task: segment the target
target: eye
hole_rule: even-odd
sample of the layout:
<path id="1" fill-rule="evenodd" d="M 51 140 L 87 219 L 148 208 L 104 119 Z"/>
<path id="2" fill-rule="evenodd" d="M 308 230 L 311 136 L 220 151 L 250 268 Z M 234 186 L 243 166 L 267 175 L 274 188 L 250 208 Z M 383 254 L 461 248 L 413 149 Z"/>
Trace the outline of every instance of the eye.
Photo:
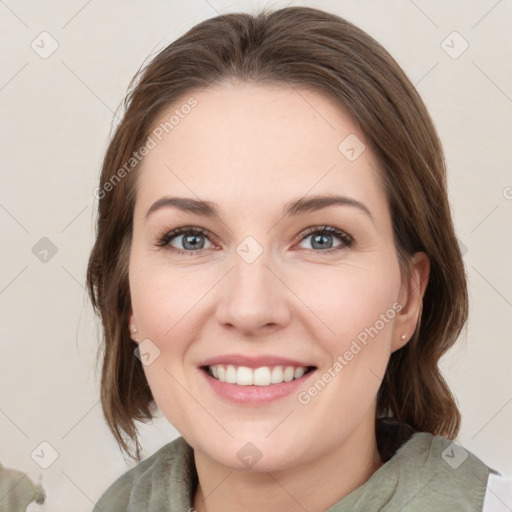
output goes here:
<path id="1" fill-rule="evenodd" d="M 311 237 L 311 243 L 314 249 L 321 249 L 309 251 L 311 253 L 328 253 L 336 251 L 346 247 L 350 247 L 355 243 L 352 237 L 343 231 L 337 228 L 329 226 L 315 226 L 308 229 L 300 235 L 300 240 L 303 241 Z M 333 248 L 332 245 L 332 237 L 340 239 L 341 243 Z"/>
<path id="2" fill-rule="evenodd" d="M 204 248 L 204 242 L 200 240 L 206 237 L 208 240 L 209 232 L 203 229 L 190 226 L 175 229 L 160 236 L 156 245 L 160 247 L 165 247 L 174 252 L 181 254 L 195 255 L 199 253 L 199 250 Z M 178 243 L 186 250 L 181 250 L 171 245 L 171 242 L 178 237 L 182 239 Z"/>
<path id="3" fill-rule="evenodd" d="M 198 255 L 204 248 L 204 237 L 209 241 L 209 237 L 213 237 L 206 229 L 190 226 L 175 229 L 165 233 L 159 237 L 156 245 L 159 247 L 164 247 L 179 254 Z M 313 250 L 308 251 L 312 254 L 327 253 L 350 247 L 354 244 L 353 238 L 343 231 L 337 228 L 329 226 L 316 226 L 309 228 L 298 237 L 300 242 L 312 237 Z M 332 238 L 337 238 L 342 242 L 336 246 L 332 247 Z M 182 239 L 178 242 L 183 249 L 173 246 L 172 242 L 178 238 Z"/>

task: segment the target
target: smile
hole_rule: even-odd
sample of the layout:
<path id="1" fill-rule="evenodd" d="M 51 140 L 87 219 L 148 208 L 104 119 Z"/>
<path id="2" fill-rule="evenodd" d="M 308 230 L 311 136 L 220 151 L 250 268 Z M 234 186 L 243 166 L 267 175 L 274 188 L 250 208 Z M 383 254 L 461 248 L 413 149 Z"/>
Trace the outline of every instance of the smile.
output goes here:
<path id="1" fill-rule="evenodd" d="M 299 379 L 314 368 L 302 366 L 298 367 L 290 366 L 263 366 L 255 368 L 251 368 L 246 366 L 241 366 L 216 364 L 207 366 L 203 368 L 210 376 L 219 381 L 240 386 L 268 386 Z"/>

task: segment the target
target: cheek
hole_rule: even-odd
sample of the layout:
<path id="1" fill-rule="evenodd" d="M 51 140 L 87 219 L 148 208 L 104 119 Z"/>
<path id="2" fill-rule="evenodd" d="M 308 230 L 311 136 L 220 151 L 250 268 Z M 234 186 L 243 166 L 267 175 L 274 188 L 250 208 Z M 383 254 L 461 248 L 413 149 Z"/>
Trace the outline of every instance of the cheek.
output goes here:
<path id="1" fill-rule="evenodd" d="M 197 303 L 196 294 L 185 287 L 187 280 L 176 279 L 177 273 L 164 272 L 156 266 L 139 271 L 134 264 L 130 284 L 133 310 L 141 336 L 146 340 L 150 340 L 150 347 L 158 354 L 151 363 L 143 365 L 143 370 L 154 398 L 159 408 L 176 429 L 190 430 L 185 404 L 191 399 L 187 391 L 187 377 L 184 371 L 185 366 L 184 362 L 189 342 L 194 335 L 190 320 L 193 310 L 194 302 Z"/>
<path id="2" fill-rule="evenodd" d="M 132 307 L 139 331 L 144 337 L 152 340 L 160 349 L 164 349 L 163 340 L 175 337 L 175 333 L 180 327 L 180 319 L 184 318 L 190 308 L 194 293 L 187 286 L 187 280 L 179 277 L 179 272 L 172 272 L 157 265 L 141 264 L 135 259 L 130 268 L 130 290 Z"/>
<path id="3" fill-rule="evenodd" d="M 201 278 L 189 269 L 171 269 L 167 266 L 145 263 L 134 259 L 130 272 L 130 287 L 133 311 L 142 340 L 149 340 L 149 345 L 158 355 L 151 364 L 143 366 L 147 381 L 160 408 L 165 411 L 181 411 L 179 403 L 186 402 L 189 398 L 181 387 L 187 383 L 189 376 L 186 372 L 186 368 L 189 363 L 191 340 L 196 340 L 201 336 L 200 323 L 196 319 L 205 315 L 202 299 L 214 283 Z"/>
<path id="4" fill-rule="evenodd" d="M 400 286 L 400 278 L 398 268 L 391 265 L 378 264 L 374 266 L 350 265 L 331 268 L 328 275 L 315 275 L 315 279 L 305 281 L 303 277 L 292 282 L 302 284 L 295 289 L 297 294 L 308 307 L 309 328 L 316 333 L 315 337 L 334 358 L 350 349 L 353 341 L 357 340 L 361 347 L 369 346 L 372 340 L 390 340 L 390 335 L 397 312 L 400 307 L 397 302 Z M 388 346 L 383 341 L 381 346 Z"/>
<path id="5" fill-rule="evenodd" d="M 357 423 L 365 412 L 372 406 L 382 381 L 389 358 L 393 326 L 400 306 L 397 302 L 400 282 L 398 267 L 394 270 L 392 264 L 384 271 L 383 265 L 345 268 L 333 275 L 328 287 L 313 285 L 309 290 L 308 299 L 304 300 L 321 320 L 309 325 L 313 336 L 328 357 L 315 382 L 311 383 L 311 387 L 301 389 L 298 398 L 299 403 L 307 407 L 303 410 L 308 411 L 307 423 L 311 420 L 312 428 L 325 428 L 315 426 L 314 418 L 323 417 L 335 418 L 333 425 L 350 422 Z M 306 293 L 305 287 L 301 293 Z"/>

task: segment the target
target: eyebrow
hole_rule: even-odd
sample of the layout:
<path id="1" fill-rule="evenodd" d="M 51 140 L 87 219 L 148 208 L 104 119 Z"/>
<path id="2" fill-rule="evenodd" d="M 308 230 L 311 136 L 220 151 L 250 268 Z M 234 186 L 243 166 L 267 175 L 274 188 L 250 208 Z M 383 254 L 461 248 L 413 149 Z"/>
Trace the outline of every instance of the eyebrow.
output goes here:
<path id="1" fill-rule="evenodd" d="M 288 217 L 296 216 L 308 213 L 336 205 L 350 206 L 358 209 L 367 215 L 374 224 L 374 219 L 370 211 L 365 204 L 353 198 L 336 195 L 311 195 L 292 200 L 284 205 L 283 216 Z M 164 196 L 155 202 L 148 210 L 145 216 L 146 220 L 151 214 L 160 209 L 170 207 L 175 208 L 181 211 L 211 218 L 220 218 L 219 212 L 214 202 L 174 196 Z"/>

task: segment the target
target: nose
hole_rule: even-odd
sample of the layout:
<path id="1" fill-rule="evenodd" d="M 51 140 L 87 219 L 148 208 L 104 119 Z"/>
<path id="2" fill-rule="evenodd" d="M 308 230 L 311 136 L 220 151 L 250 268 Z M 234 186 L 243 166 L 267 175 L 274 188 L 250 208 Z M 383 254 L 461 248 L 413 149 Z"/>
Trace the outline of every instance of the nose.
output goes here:
<path id="1" fill-rule="evenodd" d="M 221 295 L 217 311 L 217 320 L 225 328 L 237 329 L 243 335 L 249 337 L 257 337 L 285 327 L 289 324 L 291 316 L 290 301 L 293 294 L 288 288 L 284 278 L 268 265 L 267 259 L 262 256 L 252 263 L 248 263 L 236 255 L 234 266 L 225 278 L 221 288 Z"/>

